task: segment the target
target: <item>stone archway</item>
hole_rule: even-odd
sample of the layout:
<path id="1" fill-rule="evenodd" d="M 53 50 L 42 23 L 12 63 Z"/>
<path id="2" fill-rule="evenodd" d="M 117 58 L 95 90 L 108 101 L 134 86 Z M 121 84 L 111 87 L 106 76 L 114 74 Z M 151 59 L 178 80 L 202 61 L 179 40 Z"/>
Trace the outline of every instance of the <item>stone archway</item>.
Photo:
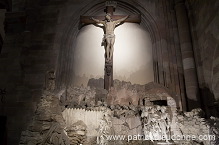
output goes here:
<path id="1" fill-rule="evenodd" d="M 180 104 L 177 105 L 181 108 L 184 96 L 184 83 L 182 71 L 182 61 L 180 57 L 180 48 L 178 40 L 178 33 L 174 14 L 172 11 L 170 16 L 174 21 L 170 24 L 169 24 L 167 16 L 163 16 L 159 19 L 153 15 L 139 2 L 119 0 L 117 3 L 119 9 L 128 14 L 141 14 L 142 18 L 141 26 L 147 31 L 149 32 L 152 41 L 153 57 L 154 82 L 158 83 L 164 86 L 169 88 L 174 94 L 176 94 L 174 99 Z M 74 72 L 72 63 L 74 59 L 73 57 L 75 45 L 76 37 L 78 34 L 80 29 L 80 25 L 79 23 L 81 15 L 86 15 L 88 16 L 95 15 L 103 11 L 105 7 L 105 1 L 98 0 L 92 1 L 92 5 L 89 3 L 84 3 L 85 7 L 80 10 L 75 12 L 71 17 L 72 18 L 65 27 L 63 35 L 61 36 L 60 49 L 56 74 L 57 76 L 57 88 L 61 89 L 67 86 L 71 85 L 73 78 L 71 77 Z M 167 3 L 161 2 L 156 2 L 160 5 L 169 6 L 171 5 L 168 1 Z M 157 23 L 162 20 L 165 23 Z"/>
<path id="2" fill-rule="evenodd" d="M 154 80 L 153 62 L 152 55 L 152 43 L 150 38 L 149 33 L 142 29 L 142 28 L 139 24 L 125 23 L 115 29 L 116 40 L 114 46 L 115 47 L 114 51 L 113 64 L 114 62 L 113 70 L 113 74 L 114 80 L 117 79 L 121 81 L 129 81 L 133 84 L 144 84 L 155 81 Z M 87 25 L 81 29 L 77 37 L 76 44 L 74 51 L 74 75 L 73 86 L 81 86 L 82 83 L 86 87 L 89 79 L 94 78 L 98 79 L 104 77 L 104 48 L 100 44 L 103 38 L 103 30 L 93 25 Z"/>
<path id="3" fill-rule="evenodd" d="M 81 13 L 74 14 L 74 16 L 72 17 L 78 18 L 70 23 L 69 28 L 66 28 L 66 32 L 63 37 L 62 40 L 62 45 L 60 49 L 62 49 L 62 52 L 60 52 L 58 69 L 57 70 L 58 86 L 69 85 L 73 78 L 69 78 L 69 75 L 73 71 L 70 62 L 65 63 L 64 65 L 63 60 L 64 59 L 68 58 L 68 61 L 73 61 L 73 57 L 71 59 L 69 55 L 74 53 L 74 52 L 76 37 L 78 35 L 79 31 L 78 27 L 80 27 L 79 21 L 80 15 L 94 15 L 104 10 L 105 7 L 104 2 L 98 3 L 97 2 L 99 1 L 96 1 L 97 4 L 93 6 L 86 6 L 81 12 Z M 158 67 L 158 56 L 157 58 L 159 48 L 160 46 L 159 42 L 160 38 L 156 24 L 152 17 L 149 14 L 143 7 L 139 7 L 141 8 L 141 10 L 134 8 L 133 5 L 139 5 L 136 3 L 128 3 L 120 1 L 118 3 L 118 8 L 127 13 L 132 14 L 141 13 L 142 15 L 142 21 L 141 25 L 144 29 L 150 33 L 150 35 L 153 45 L 154 74 L 155 78 L 155 82 L 156 82 L 160 83 L 159 79 L 157 78 L 162 76 L 159 76 Z M 58 71 L 60 70 L 66 70 L 64 71 Z M 65 76 L 68 77 L 68 78 L 65 78 Z M 68 54 L 65 52 L 69 52 Z"/>

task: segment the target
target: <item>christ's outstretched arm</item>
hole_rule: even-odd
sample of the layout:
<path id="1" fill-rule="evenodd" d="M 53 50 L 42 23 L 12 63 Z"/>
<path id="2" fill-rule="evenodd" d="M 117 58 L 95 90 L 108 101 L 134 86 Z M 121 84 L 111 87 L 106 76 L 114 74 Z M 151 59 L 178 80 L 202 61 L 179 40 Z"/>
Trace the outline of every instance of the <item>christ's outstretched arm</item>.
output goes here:
<path id="1" fill-rule="evenodd" d="M 124 21 L 130 16 L 128 15 L 125 17 L 115 21 L 116 24 L 119 24 Z"/>
<path id="2" fill-rule="evenodd" d="M 104 21 L 99 20 L 92 17 L 91 19 L 97 23 L 105 24 L 104 23 Z"/>

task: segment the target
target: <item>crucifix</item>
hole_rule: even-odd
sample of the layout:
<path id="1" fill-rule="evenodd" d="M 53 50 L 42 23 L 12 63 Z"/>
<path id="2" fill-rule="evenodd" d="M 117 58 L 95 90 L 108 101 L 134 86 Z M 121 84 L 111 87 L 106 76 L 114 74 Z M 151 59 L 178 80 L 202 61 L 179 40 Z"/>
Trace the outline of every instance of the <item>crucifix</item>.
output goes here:
<path id="1" fill-rule="evenodd" d="M 115 10 L 117 3 L 114 1 L 107 1 L 106 4 L 106 10 L 105 8 L 106 15 L 104 16 L 82 16 L 80 17 L 80 21 L 83 25 L 92 24 L 103 24 L 104 28 L 104 35 L 102 44 L 106 44 L 104 45 L 105 49 L 105 59 L 104 78 L 104 89 L 108 90 L 109 91 L 112 86 L 113 88 L 113 56 L 115 37 L 114 30 L 116 27 L 117 26 L 123 22 L 141 23 L 141 16 L 139 15 L 125 15 L 127 16 L 121 15 L 113 15 L 113 13 Z"/>

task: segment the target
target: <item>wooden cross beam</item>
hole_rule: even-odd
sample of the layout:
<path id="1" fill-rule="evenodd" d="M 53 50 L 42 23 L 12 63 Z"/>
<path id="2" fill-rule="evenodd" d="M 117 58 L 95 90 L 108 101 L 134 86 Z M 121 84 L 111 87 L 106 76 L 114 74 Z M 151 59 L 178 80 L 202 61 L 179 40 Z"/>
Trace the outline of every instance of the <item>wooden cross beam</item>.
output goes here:
<path id="1" fill-rule="evenodd" d="M 96 19 L 103 20 L 105 19 L 105 16 L 80 16 L 80 20 L 81 24 L 95 24 L 95 22 L 91 19 L 92 17 Z M 139 15 L 129 15 L 129 19 L 128 17 L 124 22 L 136 23 L 140 23 L 141 19 L 140 13 Z M 117 20 L 122 18 L 125 16 L 123 15 L 111 15 L 111 16 L 113 20 Z"/>
<path id="2" fill-rule="evenodd" d="M 108 90 L 109 91 L 112 86 L 113 88 L 113 57 L 112 60 L 110 62 L 106 61 L 105 60 L 104 77 L 104 89 Z M 105 12 L 111 14 L 111 17 L 113 21 L 115 21 L 123 18 L 127 16 L 125 15 L 113 15 L 114 10 L 115 12 L 116 2 L 112 1 L 107 1 L 106 3 L 106 7 Z M 105 20 L 105 16 L 82 16 L 80 17 L 80 21 L 83 27 L 83 25 L 93 24 L 97 24 L 96 23 L 92 18 L 94 18 L 98 20 L 104 21 Z M 138 15 L 129 15 L 129 17 L 125 20 L 122 22 L 139 23 L 141 22 L 141 18 L 140 14 Z"/>

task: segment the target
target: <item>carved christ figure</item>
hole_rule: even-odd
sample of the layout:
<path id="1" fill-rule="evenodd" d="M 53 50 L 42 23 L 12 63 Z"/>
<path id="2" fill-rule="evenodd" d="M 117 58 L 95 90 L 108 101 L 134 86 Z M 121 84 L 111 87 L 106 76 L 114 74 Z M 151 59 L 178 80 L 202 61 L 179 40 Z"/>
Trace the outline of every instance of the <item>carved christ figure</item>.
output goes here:
<path id="1" fill-rule="evenodd" d="M 113 54 L 114 49 L 115 37 L 114 30 L 117 25 L 126 20 L 129 16 L 127 16 L 118 20 L 114 21 L 112 20 L 111 15 L 112 14 L 107 13 L 105 17 L 105 21 L 103 21 L 96 19 L 92 17 L 91 19 L 97 23 L 98 24 L 103 24 L 105 29 L 105 33 L 103 39 L 103 41 L 106 41 L 106 60 L 107 62 L 111 61 Z"/>

